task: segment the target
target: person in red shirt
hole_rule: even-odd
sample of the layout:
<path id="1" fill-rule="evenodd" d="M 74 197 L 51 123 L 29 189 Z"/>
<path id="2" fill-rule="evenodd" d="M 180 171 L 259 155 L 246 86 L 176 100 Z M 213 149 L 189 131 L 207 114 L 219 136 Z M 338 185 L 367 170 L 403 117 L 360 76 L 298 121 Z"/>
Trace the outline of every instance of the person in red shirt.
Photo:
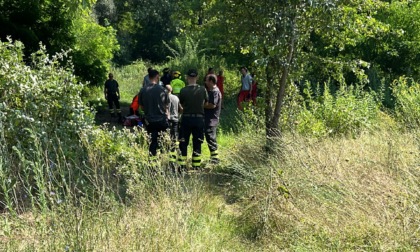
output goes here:
<path id="1" fill-rule="evenodd" d="M 222 104 L 223 104 L 224 94 L 224 82 L 225 78 L 223 74 L 224 74 L 223 70 L 220 70 L 218 75 L 217 76 L 217 82 L 216 84 L 218 88 L 220 91 L 222 99 Z M 223 109 L 223 105 L 221 106 Z"/>
<path id="2" fill-rule="evenodd" d="M 237 106 L 239 110 L 243 110 L 243 108 L 241 104 L 242 102 L 247 101 L 252 97 L 252 83 L 253 81 L 251 76 L 248 72 L 248 69 L 244 66 L 240 68 L 241 76 L 241 88 L 239 94 L 237 98 Z"/>
<path id="3" fill-rule="evenodd" d="M 254 106 L 257 105 L 256 99 L 257 95 L 257 87 L 258 83 L 255 78 L 256 78 L 255 73 L 253 73 L 251 74 L 252 80 L 251 93 L 251 97 L 250 97 L 252 100 Z"/>

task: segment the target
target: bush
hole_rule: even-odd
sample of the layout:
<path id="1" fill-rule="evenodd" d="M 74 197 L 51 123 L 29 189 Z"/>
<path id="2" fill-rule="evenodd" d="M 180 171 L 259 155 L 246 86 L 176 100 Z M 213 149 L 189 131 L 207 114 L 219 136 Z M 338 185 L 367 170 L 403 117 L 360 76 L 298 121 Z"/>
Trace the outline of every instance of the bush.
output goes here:
<path id="1" fill-rule="evenodd" d="M 32 61 L 30 67 L 23 62 L 23 44 L 19 42 L 0 42 L 0 105 L 0 148 L 2 155 L 0 162 L 0 180 L 9 182 L 3 184 L 0 190 L 0 202 L 7 202 L 8 208 L 12 207 L 11 199 L 7 196 L 13 195 L 13 201 L 17 204 L 17 197 L 33 199 L 37 197 L 44 205 L 48 196 L 56 187 L 65 190 L 89 184 L 87 180 L 88 171 L 82 170 L 87 168 L 85 161 L 86 154 L 80 143 L 79 132 L 92 130 L 93 121 L 93 112 L 81 101 L 81 95 L 84 85 L 77 82 L 71 65 L 64 66 L 66 52 L 49 57 L 42 46 L 39 51 L 31 55 Z"/>
<path id="2" fill-rule="evenodd" d="M 116 31 L 111 27 L 103 27 L 97 24 L 90 16 L 84 13 L 82 15 L 74 20 L 73 26 L 75 38 L 75 43 L 72 56 L 73 63 L 75 67 L 75 74 L 83 81 L 89 82 L 93 85 L 102 85 L 106 79 L 108 69 L 110 68 L 110 62 L 113 57 L 113 53 L 119 50 L 119 46 L 116 37 Z"/>
<path id="3" fill-rule="evenodd" d="M 196 68 L 199 74 L 198 84 L 204 84 L 203 81 L 204 77 L 207 73 L 209 67 L 214 68 L 216 76 L 220 70 L 224 70 L 225 81 L 224 88 L 226 93 L 230 93 L 232 89 L 232 84 L 239 86 L 240 82 L 236 76 L 239 75 L 239 70 L 237 75 L 234 72 L 227 69 L 224 59 L 214 56 L 210 57 L 206 54 L 206 50 L 200 49 L 199 48 L 200 41 L 195 41 L 189 36 L 173 40 L 173 47 L 164 42 L 165 45 L 172 54 L 172 56 L 168 56 L 169 62 L 167 66 L 171 69 L 180 71 L 183 77 L 186 76 L 187 71 L 192 68 Z M 185 83 L 187 78 L 182 78 Z"/>
<path id="4" fill-rule="evenodd" d="M 395 111 L 396 119 L 405 125 L 408 129 L 417 129 L 420 125 L 420 86 L 418 83 L 411 81 L 406 77 L 402 77 L 393 82 L 391 86 L 393 95 L 395 100 Z"/>
<path id="5" fill-rule="evenodd" d="M 329 87 L 325 84 L 323 95 L 317 95 L 308 85 L 304 91 L 306 96 L 305 103 L 302 110 L 298 115 L 297 122 L 297 129 L 299 133 L 306 135 L 320 136 L 327 135 L 356 135 L 360 133 L 364 130 L 372 130 L 379 115 L 379 104 L 374 93 L 363 91 L 361 87 L 345 86 L 341 86 L 339 90 L 333 95 L 330 91 Z"/>
<path id="6" fill-rule="evenodd" d="M 46 138 L 56 135 L 63 139 L 72 139 L 78 134 L 79 130 L 91 126 L 93 122 L 93 114 L 81 99 L 81 93 L 83 89 L 83 85 L 77 82 L 70 66 L 61 67 L 65 53 L 55 55 L 51 58 L 46 54 L 44 48 L 33 54 L 31 66 L 24 65 L 22 52 L 23 46 L 20 42 L 14 43 L 10 42 L 0 42 L 0 53 L 2 60 L 0 64 L 0 112 L 5 116 L 2 116 L 3 135 L 7 142 L 11 146 L 25 143 L 30 144 L 26 132 L 28 128 L 37 135 Z"/>
<path id="7" fill-rule="evenodd" d="M 0 44 L 0 112 L 0 209 L 6 208 L 12 211 L 30 206 L 47 209 L 53 204 L 59 204 L 64 201 L 78 202 L 81 197 L 93 202 L 100 202 L 105 198 L 116 197 L 123 200 L 126 194 L 133 195 L 139 190 L 135 185 L 140 179 L 145 180 L 140 174 L 148 164 L 147 142 L 145 134 L 128 130 L 105 129 L 93 127 L 93 112 L 82 100 L 82 94 L 87 86 L 78 82 L 71 65 L 66 65 L 66 52 L 49 57 L 43 48 L 31 56 L 32 61 L 30 67 L 23 62 L 23 45 L 19 42 L 8 41 Z M 167 162 L 167 157 L 163 156 L 163 162 Z"/>

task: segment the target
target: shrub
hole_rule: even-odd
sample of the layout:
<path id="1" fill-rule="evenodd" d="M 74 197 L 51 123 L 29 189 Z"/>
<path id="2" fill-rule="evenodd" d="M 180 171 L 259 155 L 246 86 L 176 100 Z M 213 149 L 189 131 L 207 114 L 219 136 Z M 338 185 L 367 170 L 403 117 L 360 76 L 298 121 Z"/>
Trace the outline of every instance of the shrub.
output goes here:
<path id="1" fill-rule="evenodd" d="M 404 124 L 407 128 L 412 129 L 417 129 L 420 125 L 420 84 L 412 81 L 405 77 L 401 77 L 393 82 L 391 86 L 393 95 L 395 100 L 395 113 L 397 120 Z"/>
<path id="2" fill-rule="evenodd" d="M 2 60 L 0 64 L 0 112 L 6 116 L 1 117 L 4 136 L 10 146 L 26 143 L 31 144 L 26 133 L 27 127 L 37 135 L 46 138 L 56 135 L 63 139 L 72 139 L 78 134 L 79 130 L 91 126 L 93 122 L 93 114 L 81 99 L 81 93 L 83 89 L 83 85 L 77 82 L 75 77 L 72 73 L 72 66 L 61 67 L 62 61 L 66 55 L 65 53 L 55 55 L 51 58 L 46 54 L 44 48 L 33 54 L 31 66 L 24 65 L 22 52 L 23 46 L 20 42 L 0 42 L 0 53 Z"/>
<path id="3" fill-rule="evenodd" d="M 108 181 L 108 186 L 116 188 L 119 197 L 133 196 L 135 189 L 141 178 L 144 182 L 145 178 L 141 176 L 149 165 L 147 134 L 144 130 L 130 129 L 125 128 L 121 129 L 113 128 L 109 129 L 105 127 L 83 132 L 81 139 L 87 154 L 87 163 L 94 169 L 106 171 L 114 177 L 119 182 L 113 181 Z M 167 155 L 160 155 L 161 164 L 168 163 Z"/>
<path id="4" fill-rule="evenodd" d="M 39 199 L 42 204 L 46 203 L 47 196 L 56 188 L 66 189 L 79 187 L 80 191 L 87 183 L 89 170 L 85 171 L 88 165 L 84 163 L 86 155 L 84 150 L 80 143 L 79 133 L 83 130 L 88 131 L 92 129 L 93 119 L 93 112 L 81 101 L 81 95 L 84 85 L 77 82 L 71 65 L 64 65 L 66 53 L 58 54 L 50 57 L 46 54 L 43 45 L 39 51 L 31 55 L 32 61 L 30 67 L 23 62 L 23 43 L 9 41 L 0 43 L 0 106 L 0 144 L 2 155 L 0 162 L 0 181 L 10 181 L 10 183 L 4 183 L 0 190 L 0 202 L 7 202 L 8 207 L 11 207 L 11 199 L 7 196 L 12 194 L 17 205 L 17 197 Z"/>
<path id="5" fill-rule="evenodd" d="M 316 95 L 308 85 L 304 91 L 306 95 L 306 105 L 298 115 L 297 128 L 298 132 L 307 135 L 321 136 L 326 134 L 331 135 L 356 135 L 365 130 L 372 130 L 379 113 L 379 104 L 374 93 L 363 91 L 361 87 L 345 86 L 341 86 L 339 90 L 333 95 L 330 91 L 329 87 L 325 85 L 322 95 Z"/>
<path id="6" fill-rule="evenodd" d="M 111 27 L 103 27 L 97 24 L 93 19 L 93 18 L 85 13 L 83 13 L 73 21 L 73 31 L 75 38 L 75 44 L 73 50 L 72 58 L 75 69 L 75 74 L 83 81 L 89 82 L 93 85 L 102 85 L 106 78 L 107 69 L 110 69 L 110 62 L 113 57 L 113 53 L 119 50 L 119 46 L 116 37 L 116 31 Z"/>

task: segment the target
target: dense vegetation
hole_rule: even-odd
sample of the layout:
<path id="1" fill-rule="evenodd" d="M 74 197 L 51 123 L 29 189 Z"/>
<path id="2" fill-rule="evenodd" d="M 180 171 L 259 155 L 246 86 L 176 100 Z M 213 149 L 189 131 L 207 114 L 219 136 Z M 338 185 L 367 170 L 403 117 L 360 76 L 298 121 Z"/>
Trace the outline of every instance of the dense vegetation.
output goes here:
<path id="1" fill-rule="evenodd" d="M 419 68 L 420 30 L 418 18 L 420 3 L 412 1 L 329 1 L 167 0 L 25 1 L 0 0 L 0 211 L 0 250 L 13 251 L 139 251 L 143 250 L 244 251 L 319 251 L 332 250 L 415 251 L 419 249 L 420 159 L 420 99 Z M 108 71 L 112 71 L 121 86 L 123 106 L 130 103 L 150 65 L 160 69 L 167 67 L 183 71 L 195 66 L 203 76 L 209 66 L 225 70 L 225 98 L 219 134 L 221 164 L 215 165 L 204 162 L 204 171 L 176 176 L 168 171 L 168 153 L 161 153 L 159 158 L 161 173 L 148 173 L 147 136 L 141 128 L 128 129 L 114 123 L 101 125 L 98 120 L 105 105 L 101 86 Z M 261 90 L 257 106 L 247 105 L 244 111 L 237 111 L 235 102 L 239 79 L 238 65 L 248 65 L 257 76 Z M 203 145 L 204 157 L 209 156 L 207 148 Z"/>

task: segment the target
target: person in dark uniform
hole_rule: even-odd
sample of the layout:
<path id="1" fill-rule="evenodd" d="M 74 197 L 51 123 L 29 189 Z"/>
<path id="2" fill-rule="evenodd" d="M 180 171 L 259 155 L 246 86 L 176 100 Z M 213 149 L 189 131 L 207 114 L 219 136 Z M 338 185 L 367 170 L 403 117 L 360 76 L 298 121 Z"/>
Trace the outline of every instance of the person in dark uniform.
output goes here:
<path id="1" fill-rule="evenodd" d="M 206 82 L 205 82 L 209 98 L 208 103 L 204 106 L 205 110 L 205 136 L 210 152 L 211 157 L 210 162 L 215 164 L 219 163 L 218 152 L 218 146 L 216 138 L 217 127 L 219 123 L 219 119 L 221 110 L 222 96 L 220 91 L 216 84 L 217 80 L 217 76 L 214 74 L 208 74 L 206 78 Z"/>
<path id="2" fill-rule="evenodd" d="M 159 148 L 158 138 L 161 133 L 167 130 L 168 126 L 169 106 L 170 101 L 169 96 L 165 88 L 159 85 L 159 71 L 151 69 L 149 73 L 150 84 L 142 88 L 140 94 L 139 99 L 139 103 L 143 108 L 145 115 L 145 124 L 147 132 L 151 136 L 151 141 L 149 147 L 149 154 L 152 159 L 156 157 L 158 146 Z"/>
<path id="3" fill-rule="evenodd" d="M 186 169 L 187 152 L 191 133 L 193 137 L 192 143 L 193 141 L 192 165 L 193 169 L 199 169 L 201 165 L 201 145 L 204 139 L 204 105 L 207 104 L 208 98 L 208 94 L 204 87 L 197 85 L 198 74 L 196 69 L 190 69 L 187 73 L 187 81 L 188 85 L 181 90 L 179 97 L 180 102 L 183 108 L 183 111 L 180 129 L 180 146 L 181 156 L 177 159 L 182 171 Z"/>
<path id="4" fill-rule="evenodd" d="M 109 73 L 108 77 L 110 78 L 105 82 L 104 89 L 104 95 L 106 100 L 107 100 L 111 117 L 115 117 L 115 110 L 118 115 L 118 116 L 121 121 L 122 116 L 121 115 L 120 102 L 119 104 L 120 95 L 118 82 L 114 79 L 113 78 L 113 74 Z M 114 104 L 116 109 L 114 110 Z"/>

